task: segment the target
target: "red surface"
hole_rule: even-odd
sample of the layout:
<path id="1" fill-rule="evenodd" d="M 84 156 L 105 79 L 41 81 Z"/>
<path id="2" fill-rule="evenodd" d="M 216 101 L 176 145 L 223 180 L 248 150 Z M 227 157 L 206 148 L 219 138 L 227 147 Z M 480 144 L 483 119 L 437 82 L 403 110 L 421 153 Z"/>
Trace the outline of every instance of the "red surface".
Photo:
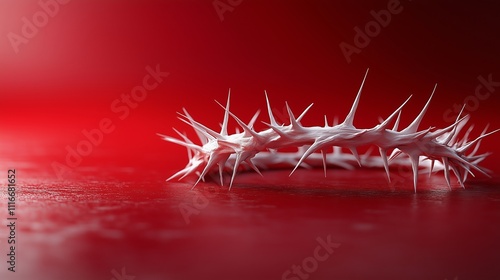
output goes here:
<path id="1" fill-rule="evenodd" d="M 263 178 L 250 173 L 240 175 L 232 192 L 211 183 L 201 183 L 195 191 L 189 191 L 190 183 L 163 183 L 161 174 L 139 169 L 113 172 L 104 179 L 96 179 L 91 169 L 86 179 L 58 182 L 37 178 L 36 171 L 25 169 L 19 174 L 18 233 L 18 271 L 15 276 L 3 269 L 0 274 L 5 279 L 113 279 L 112 270 L 120 271 L 125 266 L 126 274 L 142 279 L 280 279 L 285 271 L 312 256 L 320 238 L 341 244 L 311 275 L 310 279 L 457 279 L 490 279 L 500 273 L 497 263 L 500 247 L 497 237 L 500 233 L 500 194 L 498 180 L 468 183 L 467 189 L 448 190 L 441 175 L 428 180 L 422 175 L 418 194 L 413 194 L 410 174 L 403 174 L 402 179 L 407 181 L 393 190 L 386 184 L 382 170 L 348 172 L 341 170 L 330 170 L 326 179 L 320 171 L 300 171 L 288 180 L 288 171 L 271 171 Z M 195 211 L 187 215 L 181 214 L 181 209 Z M 5 236 L 7 231 L 2 227 L 1 234 Z"/>
<path id="2" fill-rule="evenodd" d="M 448 191 L 440 174 L 428 181 L 422 174 L 417 195 L 413 193 L 411 178 L 393 169 L 397 184 L 387 185 L 383 170 L 347 172 L 333 169 L 325 180 L 321 171 L 302 171 L 288 179 L 288 171 L 266 172 L 264 179 L 250 173 L 238 176 L 233 190 L 211 189 L 212 183 L 200 185 L 200 192 L 209 197 L 209 204 L 187 226 L 178 206 L 192 197 L 190 180 L 176 184 L 163 181 L 187 162 L 184 148 L 160 140 L 156 133 L 173 135 L 172 126 L 193 135 L 189 128 L 176 119 L 176 112 L 185 106 L 193 117 L 216 129 L 224 113 L 212 100 L 225 101 L 228 88 L 232 88 L 232 111 L 247 121 L 257 109 L 265 109 L 264 89 L 268 91 L 274 110 L 282 113 L 285 99 L 297 113 L 312 102 L 316 104 L 302 122 L 306 125 L 322 125 L 323 115 L 343 117 L 348 112 L 366 68 L 371 68 L 354 123 L 359 127 L 371 127 L 398 107 L 410 94 L 414 96 L 403 111 L 402 125 L 408 124 L 424 104 L 436 82 L 440 85 L 421 127 L 448 125 L 447 112 L 468 99 L 476 136 L 487 123 L 498 129 L 499 86 L 493 85 L 476 104 L 473 99 L 481 77 L 500 81 L 499 37 L 496 2 L 475 5 L 450 2 L 400 1 L 403 8 L 348 64 L 339 47 L 340 42 L 353 43 L 355 26 L 362 28 L 374 18 L 369 12 L 385 9 L 390 1 L 363 3 L 339 1 L 241 1 L 221 22 L 211 1 L 72 1 L 62 6 L 54 17 L 15 52 L 8 38 L 9 32 L 20 34 L 24 17 L 30 18 L 41 9 L 37 1 L 0 1 L 0 138 L 0 173 L 15 167 L 19 174 L 19 272 L 7 273 L 5 261 L 0 269 L 0 279 L 111 279 L 123 267 L 138 279 L 279 279 L 286 270 L 313 254 L 319 237 L 331 236 L 341 246 L 311 274 L 310 279 L 455 279 L 495 279 L 500 273 L 495 262 L 499 258 L 498 175 L 498 134 L 484 140 L 481 151 L 494 152 L 483 164 L 493 171 L 494 179 L 479 177 L 466 185 L 468 189 Z M 127 114 L 113 109 L 113 104 L 123 106 L 120 97 L 143 83 L 147 65 L 171 73 Z M 86 141 L 85 131 L 99 130 L 103 120 L 113 127 L 75 164 L 58 177 L 53 163 L 68 165 L 68 151 Z M 0 209 L 6 209 L 6 191 L 1 191 Z M 3 237 L 0 241 L 1 256 L 9 249 Z M 0 235 L 5 237 L 6 227 L 1 226 Z"/>

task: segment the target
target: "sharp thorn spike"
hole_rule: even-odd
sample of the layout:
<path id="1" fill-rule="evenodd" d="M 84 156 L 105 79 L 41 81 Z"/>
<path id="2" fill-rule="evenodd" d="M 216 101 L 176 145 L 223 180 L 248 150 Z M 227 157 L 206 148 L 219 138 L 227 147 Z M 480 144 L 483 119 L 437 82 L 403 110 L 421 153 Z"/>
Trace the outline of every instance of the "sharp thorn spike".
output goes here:
<path id="1" fill-rule="evenodd" d="M 273 114 L 272 111 L 268 96 L 267 91 L 264 91 L 265 93 L 266 100 L 268 113 L 270 121 L 270 124 L 273 126 L 278 126 L 277 122 L 276 122 Z"/>
<path id="2" fill-rule="evenodd" d="M 210 138 L 209 136 L 208 138 L 206 131 L 201 130 L 195 125 L 195 121 L 194 120 L 185 108 L 182 108 L 184 115 L 183 115 L 179 113 L 178 114 L 186 118 L 190 122 L 188 122 L 183 119 L 180 120 L 182 121 L 189 125 L 193 127 L 200 141 L 203 145 L 207 143 Z"/>
<path id="3" fill-rule="evenodd" d="M 306 151 L 303 153 L 301 157 L 297 163 L 294 168 L 289 175 L 289 177 L 290 177 L 309 155 L 310 155 L 315 151 L 321 147 L 322 143 L 320 143 L 321 141 L 317 139 L 312 145 L 308 147 Z"/>
<path id="4" fill-rule="evenodd" d="M 285 104 L 289 115 L 290 121 L 291 126 L 292 124 L 292 128 L 296 129 L 300 129 L 301 127 L 298 123 L 294 116 L 293 112 L 292 111 L 287 102 Z"/>
<path id="5" fill-rule="evenodd" d="M 338 116 L 335 116 L 333 122 L 333 126 L 335 126 L 339 124 Z"/>
<path id="6" fill-rule="evenodd" d="M 390 162 L 391 161 L 397 157 L 401 154 L 402 154 L 402 151 L 398 150 L 399 149 L 394 149 L 389 157 L 388 161 Z"/>
<path id="7" fill-rule="evenodd" d="M 253 116 L 248 125 L 249 128 L 253 129 L 253 126 L 257 119 L 260 113 L 260 110 L 257 110 L 255 114 Z"/>
<path id="8" fill-rule="evenodd" d="M 354 147 L 349 147 L 349 149 L 355 158 L 358 163 L 360 167 L 362 167 L 361 160 L 356 148 Z"/>
<path id="9" fill-rule="evenodd" d="M 400 111 L 399 111 L 398 115 L 392 130 L 395 131 L 397 131 L 399 126 L 400 120 L 400 118 L 402 110 Z"/>
<path id="10" fill-rule="evenodd" d="M 416 194 L 417 190 L 418 174 L 419 156 L 411 155 L 409 155 L 410 157 L 412 167 L 413 175 L 414 191 Z"/>
<path id="11" fill-rule="evenodd" d="M 202 147 L 198 146 L 194 144 L 187 143 L 178 139 L 168 136 L 160 134 L 156 134 L 163 138 L 163 140 L 170 142 L 186 147 L 186 148 L 198 151 L 203 151 Z"/>
<path id="12" fill-rule="evenodd" d="M 221 186 L 225 185 L 223 183 L 223 174 L 224 164 L 218 163 L 219 170 L 219 174 L 220 184 Z"/>
<path id="13" fill-rule="evenodd" d="M 297 119 L 297 122 L 300 122 L 305 115 L 313 105 L 315 103 L 311 103 L 302 113 Z"/>
<path id="14" fill-rule="evenodd" d="M 498 129 L 493 131 L 492 131 L 488 133 L 484 134 L 480 136 L 474 140 L 466 144 L 458 149 L 456 149 L 460 152 L 464 152 L 477 142 L 486 137 L 495 133 L 499 132 L 500 130 L 500 129 Z"/>
<path id="15" fill-rule="evenodd" d="M 450 164 L 450 166 L 455 175 L 455 176 L 457 179 L 460 185 L 463 189 L 465 189 L 464 182 L 462 180 L 462 175 L 461 175 L 459 170 L 452 164 Z"/>
<path id="16" fill-rule="evenodd" d="M 432 159 L 431 162 L 429 173 L 429 178 L 431 177 L 434 167 L 435 161 L 436 160 Z"/>
<path id="17" fill-rule="evenodd" d="M 324 173 L 324 175 L 325 179 L 327 175 L 326 171 L 327 173 L 326 160 L 326 154 L 324 150 L 322 148 L 321 152 L 323 165 Z"/>
<path id="18" fill-rule="evenodd" d="M 353 104 L 350 111 L 346 117 L 346 118 L 343 123 L 346 126 L 353 126 L 353 122 L 355 115 L 359 102 L 362 90 L 368 74 L 369 70 L 368 68 L 367 70 L 364 77 L 354 102 L 353 103 Z"/>
<path id="19" fill-rule="evenodd" d="M 451 189 L 450 177 L 449 170 L 449 164 L 448 159 L 447 157 L 443 157 L 442 159 L 444 167 L 444 173 L 447 184 L 449 188 L 450 191 Z"/>
<path id="20" fill-rule="evenodd" d="M 225 109 L 224 118 L 220 134 L 224 136 L 227 136 L 228 134 L 227 129 L 229 118 L 230 99 L 231 90 L 232 89 L 229 89 L 226 106 Z"/>
<path id="21" fill-rule="evenodd" d="M 207 139 L 219 139 L 223 137 L 218 133 L 212 130 L 198 122 L 191 118 L 190 117 L 189 119 L 187 115 L 183 117 L 187 117 L 189 121 L 180 118 L 180 120 L 187 124 L 191 126 L 195 129 L 195 131 L 202 133 L 204 137 L 203 138 L 205 142 L 204 144 L 208 143 Z M 200 141 L 202 140 L 200 137 Z"/>
<path id="22" fill-rule="evenodd" d="M 387 177 L 389 184 L 391 181 L 389 167 L 388 163 L 387 154 L 386 150 L 382 148 L 379 148 L 379 151 L 383 161 L 384 168 L 386 172 Z"/>
<path id="23" fill-rule="evenodd" d="M 234 179 L 241 160 L 241 155 L 242 154 L 238 153 L 236 155 L 235 163 L 233 168 L 233 172 L 231 178 L 230 184 L 229 187 L 229 191 L 231 190 Z"/>
<path id="24" fill-rule="evenodd" d="M 437 84 L 436 84 L 427 102 L 419 114 L 411 124 L 406 128 L 403 131 L 407 133 L 413 133 L 417 131 L 420 124 L 429 106 L 433 96 L 437 87 Z"/>
<path id="25" fill-rule="evenodd" d="M 379 126 L 380 128 L 385 129 L 394 118 L 394 117 L 398 117 L 397 118 L 396 122 L 399 123 L 399 120 L 400 114 L 403 108 L 410 99 L 411 99 L 412 95 L 410 95 L 403 103 L 400 107 L 393 112 L 386 120 L 382 121 L 380 125 Z M 397 126 L 397 124 L 394 125 Z M 395 130 L 394 128 L 393 130 Z"/>
<path id="26" fill-rule="evenodd" d="M 252 136 L 257 140 L 262 140 L 262 137 L 251 128 L 242 121 L 235 115 L 232 112 L 228 111 L 230 116 L 235 120 L 236 120 L 239 125 L 244 129 L 245 133 L 249 136 L 251 135 Z M 225 107 L 217 101 L 215 102 L 223 108 Z"/>
<path id="27" fill-rule="evenodd" d="M 255 165 L 251 159 L 249 159 L 245 161 L 252 169 L 262 177 L 263 177 L 262 173 L 260 171 L 256 165 Z"/>

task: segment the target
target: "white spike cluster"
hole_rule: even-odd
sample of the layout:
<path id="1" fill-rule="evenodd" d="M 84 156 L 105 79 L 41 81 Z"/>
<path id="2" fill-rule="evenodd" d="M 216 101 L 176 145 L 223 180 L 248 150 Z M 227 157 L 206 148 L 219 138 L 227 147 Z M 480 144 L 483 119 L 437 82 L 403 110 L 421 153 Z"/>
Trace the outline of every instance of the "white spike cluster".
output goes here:
<path id="1" fill-rule="evenodd" d="M 232 186 L 237 170 L 243 165 L 251 168 L 261 175 L 259 168 L 267 168 L 281 164 L 288 164 L 294 167 L 290 175 L 300 166 L 304 167 L 323 166 L 325 174 L 327 165 L 339 166 L 348 169 L 354 169 L 352 163 L 357 162 L 360 166 L 375 167 L 384 167 L 390 182 L 389 163 L 404 164 L 401 154 L 408 155 L 413 172 L 413 185 L 416 193 L 418 169 L 423 166 L 428 168 L 429 174 L 437 170 L 444 170 L 446 181 L 450 188 L 450 170 L 454 173 L 462 188 L 468 174 L 475 170 L 488 176 L 487 170 L 477 165 L 489 155 L 489 153 L 476 155 L 482 139 L 498 131 L 487 132 L 487 126 L 478 138 L 468 141 L 473 126 L 469 127 L 462 139 L 458 139 L 458 135 L 469 119 L 468 115 L 461 117 L 462 111 L 454 123 L 446 128 L 438 129 L 431 128 L 419 131 L 418 128 L 428 108 L 436 87 L 420 113 L 408 127 L 398 130 L 401 111 L 411 96 L 387 118 L 373 128 L 365 129 L 356 128 L 353 123 L 363 87 L 368 73 L 367 71 L 350 111 L 342 123 L 330 126 L 325 118 L 324 126 L 304 127 L 300 122 L 312 105 L 308 107 L 296 118 L 288 104 L 285 105 L 290 119 L 288 125 L 278 124 L 273 115 L 267 92 L 265 94 L 269 118 L 268 129 L 258 132 L 252 128 L 260 112 L 256 113 L 250 122 L 246 124 L 230 111 L 230 93 L 229 91 L 226 107 L 217 102 L 225 111 L 221 131 L 217 132 L 196 121 L 183 108 L 184 114 L 180 114 L 180 120 L 193 127 L 202 145 L 195 144 L 185 135 L 174 129 L 181 139 L 159 134 L 163 139 L 187 147 L 189 160 L 185 168 L 171 176 L 168 180 L 176 178 L 180 180 L 191 174 L 199 175 L 193 187 L 208 174 L 218 170 L 221 185 L 223 185 L 223 173 L 227 170 L 233 171 L 228 189 Z M 367 155 L 360 156 L 357 151 L 358 146 L 377 146 L 381 157 Z M 244 131 L 228 135 L 228 123 L 230 115 Z M 281 148 L 297 147 L 297 152 L 278 152 Z M 348 148 L 352 154 L 342 153 L 341 148 Z M 387 151 L 392 151 L 388 158 Z M 394 122 L 393 128 L 388 127 Z M 333 148 L 333 152 L 328 152 Z"/>

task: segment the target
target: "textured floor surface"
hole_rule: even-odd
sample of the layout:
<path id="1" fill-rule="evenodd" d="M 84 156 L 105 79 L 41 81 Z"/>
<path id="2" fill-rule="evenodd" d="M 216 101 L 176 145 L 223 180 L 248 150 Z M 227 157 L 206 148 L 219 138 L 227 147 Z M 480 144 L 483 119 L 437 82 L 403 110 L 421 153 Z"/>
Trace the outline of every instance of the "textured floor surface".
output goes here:
<path id="1" fill-rule="evenodd" d="M 111 172 L 100 178 L 91 176 L 63 181 L 48 179 L 27 167 L 26 172 L 18 172 L 17 270 L 15 274 L 8 272 L 3 259 L 0 279 L 137 279 L 440 279 L 494 279 L 500 276 L 500 268 L 497 264 L 500 254 L 500 191 L 498 179 L 471 181 L 464 190 L 454 185 L 453 191 L 449 191 L 441 173 L 430 179 L 420 175 L 418 194 L 413 193 L 411 174 L 393 175 L 393 184 L 387 184 L 383 170 L 361 170 L 357 171 L 329 170 L 325 179 L 322 170 L 301 170 L 288 179 L 289 170 L 266 172 L 263 178 L 255 174 L 245 173 L 238 176 L 231 191 L 212 183 L 202 183 L 192 192 L 190 182 L 166 183 L 163 175 L 125 169 Z M 1 192 L 1 209 L 6 209 L 6 192 Z M 2 256 L 7 250 L 7 244 L 2 237 Z M 330 243 L 330 249 L 317 249 L 323 243 Z M 7 227 L 0 228 L 0 236 L 7 236 Z M 294 265 L 301 266 L 297 273 L 293 271 Z"/>

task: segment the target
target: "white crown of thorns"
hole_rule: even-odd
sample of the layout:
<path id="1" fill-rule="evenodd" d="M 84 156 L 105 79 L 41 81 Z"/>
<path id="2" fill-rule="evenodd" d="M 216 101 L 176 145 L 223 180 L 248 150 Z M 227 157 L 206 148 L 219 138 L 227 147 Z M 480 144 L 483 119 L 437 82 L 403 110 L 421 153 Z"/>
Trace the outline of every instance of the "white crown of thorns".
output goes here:
<path id="1" fill-rule="evenodd" d="M 427 110 L 437 85 L 435 86 L 429 99 L 419 114 L 408 127 L 398 130 L 401 111 L 411 96 L 388 117 L 373 128 L 361 129 L 354 127 L 353 122 L 367 74 L 367 70 L 350 111 L 342 123 L 329 125 L 325 116 L 324 125 L 308 127 L 301 125 L 301 121 L 313 104 L 309 105 L 297 118 L 286 102 L 286 107 L 289 117 L 289 125 L 278 123 L 273 115 L 267 93 L 265 93 L 269 118 L 268 129 L 257 132 L 253 127 L 261 110 L 256 113 L 247 125 L 230 111 L 230 91 L 225 107 L 216 101 L 224 110 L 224 118 L 219 133 L 194 120 L 183 107 L 184 114 L 179 113 L 179 119 L 194 129 L 202 145 L 195 143 L 174 128 L 180 139 L 158 134 L 165 140 L 187 148 L 189 162 L 184 168 L 170 177 L 167 181 L 176 178 L 180 180 L 191 174 L 196 174 L 198 178 L 193 187 L 207 175 L 218 171 L 221 185 L 223 185 L 223 173 L 227 170 L 233 172 L 228 186 L 230 190 L 239 167 L 246 166 L 261 174 L 260 169 L 265 169 L 284 164 L 294 166 L 290 176 L 300 166 L 308 168 L 323 165 L 325 176 L 327 166 L 337 166 L 351 170 L 356 162 L 361 166 L 370 167 L 384 167 L 390 183 L 389 163 L 401 165 L 412 165 L 414 189 L 416 193 L 419 166 L 427 168 L 428 172 L 443 170 L 447 184 L 450 189 L 450 170 L 454 173 L 459 183 L 463 187 L 469 173 L 474 177 L 473 170 L 489 176 L 486 169 L 477 165 L 491 153 L 477 154 L 482 139 L 500 130 L 487 132 L 488 125 L 476 139 L 468 139 L 473 126 L 469 127 L 461 139 L 457 136 L 469 119 L 469 115 L 462 116 L 462 110 L 453 124 L 441 129 L 430 128 L 418 131 L 419 125 Z M 357 147 L 369 145 L 378 147 L 381 156 L 358 156 Z M 229 115 L 237 122 L 243 131 L 229 134 L 228 129 Z M 283 152 L 279 149 L 297 147 L 297 152 Z M 348 148 L 352 154 L 342 152 L 341 148 Z M 409 160 L 400 155 L 406 155 Z"/>

